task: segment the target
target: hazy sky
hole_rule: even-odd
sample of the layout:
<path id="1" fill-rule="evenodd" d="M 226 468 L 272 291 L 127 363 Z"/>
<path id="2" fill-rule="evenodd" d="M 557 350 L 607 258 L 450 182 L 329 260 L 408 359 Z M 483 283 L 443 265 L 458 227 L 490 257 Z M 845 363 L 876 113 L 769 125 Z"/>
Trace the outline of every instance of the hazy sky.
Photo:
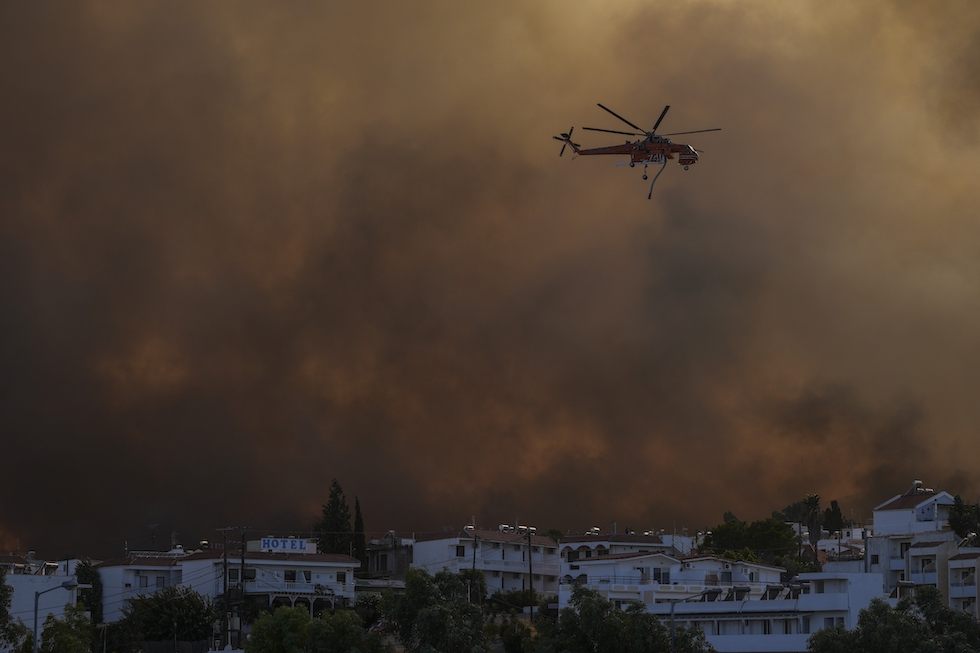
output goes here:
<path id="1" fill-rule="evenodd" d="M 188 542 L 228 525 L 301 531 L 316 517 L 334 477 L 361 502 L 369 532 L 520 521 L 544 528 L 704 528 L 728 510 L 745 519 L 761 518 L 812 491 L 859 518 L 915 480 L 978 500 L 980 341 L 980 129 L 980 6 L 976 2 L 836 1 L 376 1 L 359 2 L 6 3 L 0 6 L 0 431 L 2 446 L 0 547 L 54 554 L 149 546 L 149 523 Z M 598 102 L 648 129 L 669 103 L 661 133 L 718 127 L 724 131 L 676 138 L 706 151 L 689 172 L 669 164 L 649 201 L 640 170 L 613 166 L 613 157 L 561 157 L 551 136 L 576 125 L 575 139 L 589 148 L 622 141 L 581 127 L 623 128 Z"/>

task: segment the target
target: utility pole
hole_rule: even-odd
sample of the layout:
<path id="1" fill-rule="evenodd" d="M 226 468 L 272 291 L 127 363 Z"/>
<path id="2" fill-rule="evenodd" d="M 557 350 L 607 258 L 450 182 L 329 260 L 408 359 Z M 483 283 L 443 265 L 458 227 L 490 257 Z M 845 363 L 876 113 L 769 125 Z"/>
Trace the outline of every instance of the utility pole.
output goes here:
<path id="1" fill-rule="evenodd" d="M 528 560 L 529 576 L 530 598 L 530 621 L 533 625 L 534 617 L 534 611 L 535 603 L 534 598 L 533 575 L 533 570 L 532 561 L 533 555 L 532 538 L 532 534 L 529 528 L 527 533 L 528 547 Z"/>
<path id="2" fill-rule="evenodd" d="M 239 541 L 241 554 L 240 569 L 239 573 L 240 599 L 237 603 L 239 607 L 239 620 L 240 618 L 240 604 L 244 599 L 245 553 L 246 549 L 245 534 L 248 526 L 231 526 L 215 529 L 222 533 L 223 545 L 223 613 L 222 646 L 230 646 L 230 636 L 232 612 L 229 597 L 229 568 L 227 532 L 232 531 L 239 531 L 241 536 Z M 239 640 L 241 639 L 240 620 L 239 621 Z"/>

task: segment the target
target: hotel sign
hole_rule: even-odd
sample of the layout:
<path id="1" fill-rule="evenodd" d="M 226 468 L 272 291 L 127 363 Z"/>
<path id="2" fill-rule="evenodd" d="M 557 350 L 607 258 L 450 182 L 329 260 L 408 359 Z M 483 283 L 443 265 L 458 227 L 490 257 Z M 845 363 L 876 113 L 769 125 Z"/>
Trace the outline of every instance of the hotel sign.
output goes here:
<path id="1" fill-rule="evenodd" d="M 260 542 L 260 550 L 264 552 L 284 552 L 307 553 L 316 553 L 316 542 L 304 539 L 292 538 L 262 538 Z"/>

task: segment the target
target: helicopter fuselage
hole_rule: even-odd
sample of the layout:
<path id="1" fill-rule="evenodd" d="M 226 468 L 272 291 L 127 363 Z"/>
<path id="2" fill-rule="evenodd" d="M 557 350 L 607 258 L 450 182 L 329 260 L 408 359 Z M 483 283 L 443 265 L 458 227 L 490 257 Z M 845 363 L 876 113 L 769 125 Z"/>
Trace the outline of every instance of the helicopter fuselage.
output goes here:
<path id="1" fill-rule="evenodd" d="M 654 136 L 650 138 L 633 141 L 627 141 L 621 145 L 576 150 L 577 155 L 626 155 L 630 157 L 629 164 L 658 165 L 662 164 L 668 159 L 677 159 L 679 165 L 688 166 L 698 162 L 698 152 L 690 145 L 686 144 L 674 143 L 665 137 Z"/>

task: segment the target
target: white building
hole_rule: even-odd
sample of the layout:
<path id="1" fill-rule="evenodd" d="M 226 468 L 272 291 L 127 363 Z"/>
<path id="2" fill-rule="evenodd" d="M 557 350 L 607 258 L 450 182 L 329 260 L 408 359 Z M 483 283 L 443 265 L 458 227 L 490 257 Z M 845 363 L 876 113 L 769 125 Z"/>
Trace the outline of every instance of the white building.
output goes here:
<path id="1" fill-rule="evenodd" d="M 873 509 L 874 536 L 865 540 L 865 571 L 880 573 L 883 579 L 883 595 L 895 598 L 902 583 L 935 585 L 948 600 L 947 566 L 949 558 L 957 553 L 956 543 L 959 538 L 949 529 L 948 520 L 949 509 L 955 499 L 948 493 L 925 488 L 919 480 L 904 494 L 895 496 Z"/>
<path id="2" fill-rule="evenodd" d="M 921 481 L 916 481 L 906 493 L 894 497 L 874 508 L 873 519 L 874 523 L 873 530 L 875 537 L 933 532 L 948 530 L 949 508 L 954 504 L 954 497 L 945 491 L 939 492 L 923 486 Z"/>
<path id="3" fill-rule="evenodd" d="M 597 533 L 582 535 L 569 535 L 561 538 L 559 544 L 562 563 L 562 575 L 566 574 L 566 566 L 580 559 L 588 559 L 594 557 L 627 553 L 663 553 L 669 555 L 678 555 L 679 553 L 659 535 L 647 533 L 643 534 L 628 533 L 624 534 L 606 534 Z"/>
<path id="4" fill-rule="evenodd" d="M 227 563 L 228 587 L 251 597 L 261 597 L 270 607 L 284 605 L 292 607 L 300 605 L 308 607 L 313 615 L 323 609 L 353 604 L 355 593 L 354 572 L 360 565 L 359 561 L 346 555 L 315 553 L 284 553 L 267 551 L 247 551 L 244 560 L 239 552 L 229 553 Z M 182 584 L 199 593 L 215 598 L 224 595 L 225 563 L 223 552 L 218 549 L 208 549 L 185 556 L 180 562 L 182 573 Z"/>
<path id="5" fill-rule="evenodd" d="M 9 612 L 14 621 L 21 620 L 29 630 L 34 631 L 34 602 L 36 592 L 42 592 L 38 598 L 38 629 L 39 635 L 48 616 L 52 615 L 56 618 L 63 616 L 65 605 L 77 603 L 77 590 L 67 590 L 61 586 L 68 581 L 77 583 L 77 577 L 66 573 L 64 563 L 47 562 L 34 559 L 32 555 L 25 557 L 9 555 L 0 555 L 0 572 L 5 574 L 4 581 L 11 589 L 11 603 Z M 77 560 L 70 560 L 69 570 L 74 570 Z"/>
<path id="6" fill-rule="evenodd" d="M 477 569 L 484 572 L 489 594 L 497 592 L 530 589 L 546 594 L 557 594 L 559 569 L 558 543 L 548 537 L 486 530 L 469 527 L 460 531 L 415 535 L 412 567 L 424 569 L 433 574 L 445 569 L 456 574 L 465 569 Z"/>
<path id="7" fill-rule="evenodd" d="M 97 566 L 103 586 L 103 604 L 104 620 L 108 623 L 118 621 L 128 600 L 176 585 L 184 586 L 213 599 L 224 595 L 226 570 L 230 600 L 237 601 L 243 595 L 260 597 L 270 605 L 305 605 L 314 613 L 322 608 L 348 604 L 354 600 L 354 571 L 361 564 L 355 559 L 345 555 L 308 553 L 302 551 L 316 551 L 315 546 L 297 547 L 296 540 L 273 538 L 275 546 L 263 549 L 260 540 L 245 553 L 243 565 L 241 552 L 229 552 L 226 567 L 223 549 L 214 548 L 190 552 L 178 548 L 170 552 L 136 552 L 123 559 L 104 561 Z"/>
<path id="8" fill-rule="evenodd" d="M 721 653 L 805 652 L 808 637 L 819 629 L 839 625 L 852 629 L 856 624 L 859 611 L 880 595 L 881 579 L 879 574 L 819 573 L 801 574 L 798 583 L 780 583 L 781 568 L 711 557 L 680 559 L 657 553 L 606 555 L 577 561 L 569 571 L 579 575 L 570 580 L 563 575 L 559 598 L 561 608 L 568 604 L 575 583 L 597 590 L 620 608 L 629 602 L 641 601 L 648 611 L 669 621 L 672 607 L 677 626 L 702 628 L 709 643 Z"/>
<path id="9" fill-rule="evenodd" d="M 948 585 L 949 607 L 969 612 L 973 617 L 978 617 L 977 604 L 977 579 L 980 575 L 980 550 L 973 548 L 967 550 L 961 549 L 961 552 L 949 558 L 948 567 Z"/>

